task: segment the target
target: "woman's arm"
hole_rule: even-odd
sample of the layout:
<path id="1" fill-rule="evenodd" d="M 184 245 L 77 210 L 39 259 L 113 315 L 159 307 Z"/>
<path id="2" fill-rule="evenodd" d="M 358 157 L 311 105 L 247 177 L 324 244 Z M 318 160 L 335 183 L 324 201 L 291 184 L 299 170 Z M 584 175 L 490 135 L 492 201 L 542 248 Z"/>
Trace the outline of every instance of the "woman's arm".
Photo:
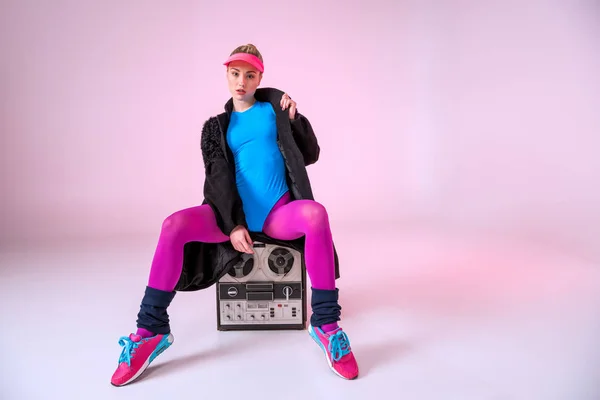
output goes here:
<path id="1" fill-rule="evenodd" d="M 234 228 L 239 225 L 247 228 L 247 225 L 240 198 L 237 193 L 234 176 L 226 159 L 222 149 L 218 121 L 213 117 L 206 121 L 203 127 L 201 139 L 201 147 L 205 171 L 204 194 L 205 200 L 213 210 L 217 219 L 217 222 L 225 235 L 229 236 Z"/>
<path id="2" fill-rule="evenodd" d="M 298 112 L 296 110 L 295 117 L 296 118 L 290 119 L 293 137 L 301 152 L 303 154 L 305 166 L 313 164 L 319 159 L 320 149 L 316 136 L 308 119 Z"/>

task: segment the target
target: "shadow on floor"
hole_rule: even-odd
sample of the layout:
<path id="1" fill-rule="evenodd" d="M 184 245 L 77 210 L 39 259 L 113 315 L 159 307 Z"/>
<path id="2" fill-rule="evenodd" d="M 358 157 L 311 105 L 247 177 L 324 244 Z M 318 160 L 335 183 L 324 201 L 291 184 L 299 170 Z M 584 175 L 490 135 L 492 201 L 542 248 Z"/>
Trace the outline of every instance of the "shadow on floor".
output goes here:
<path id="1" fill-rule="evenodd" d="M 361 346 L 358 348 L 352 349 L 359 365 L 359 379 L 367 376 L 372 372 L 385 367 L 388 364 L 407 354 L 413 350 L 415 346 L 404 340 L 399 339 L 394 341 L 388 340 Z"/>
<path id="2" fill-rule="evenodd" d="M 230 355 L 234 355 L 237 357 L 246 350 L 251 349 L 256 351 L 256 338 L 251 336 L 247 339 L 218 344 L 216 347 L 207 349 L 199 352 L 166 361 L 155 365 L 151 365 L 143 374 L 138 381 L 142 381 L 149 378 L 156 378 L 168 374 L 172 374 L 182 370 L 187 369 L 201 362 L 209 362 L 215 359 L 221 359 Z"/>

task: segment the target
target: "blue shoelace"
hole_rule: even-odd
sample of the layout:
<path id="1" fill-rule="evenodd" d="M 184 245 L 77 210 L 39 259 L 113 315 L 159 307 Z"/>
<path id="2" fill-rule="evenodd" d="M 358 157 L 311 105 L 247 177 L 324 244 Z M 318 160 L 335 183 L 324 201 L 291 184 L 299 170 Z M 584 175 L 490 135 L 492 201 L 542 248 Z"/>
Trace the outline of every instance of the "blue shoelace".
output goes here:
<path id="1" fill-rule="evenodd" d="M 328 349 L 332 357 L 333 361 L 337 362 L 344 356 L 350 353 L 350 343 L 349 339 L 345 333 L 341 330 L 334 334 L 329 337 L 329 342 Z"/>
<path id="2" fill-rule="evenodd" d="M 126 361 L 129 366 L 131 365 L 131 357 L 134 353 L 137 348 L 143 341 L 137 342 L 132 341 L 129 337 L 124 337 L 119 338 L 119 345 L 123 346 L 121 354 L 119 358 L 119 363 Z"/>

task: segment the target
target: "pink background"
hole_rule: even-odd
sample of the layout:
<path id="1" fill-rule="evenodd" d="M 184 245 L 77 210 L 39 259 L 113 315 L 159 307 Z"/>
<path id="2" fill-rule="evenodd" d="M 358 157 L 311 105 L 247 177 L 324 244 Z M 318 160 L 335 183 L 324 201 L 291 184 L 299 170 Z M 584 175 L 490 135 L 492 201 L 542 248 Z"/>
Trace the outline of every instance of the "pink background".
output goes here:
<path id="1" fill-rule="evenodd" d="M 564 241 L 590 250 L 600 243 L 600 58 L 598 42 L 600 9 L 591 2 L 535 2 L 399 1 L 255 1 L 251 2 L 179 1 L 84 2 L 59 0 L 55 1 L 3 1 L 0 17 L 0 149 L 2 204 L 0 211 L 1 243 L 157 234 L 162 220 L 173 211 L 202 202 L 203 168 L 199 144 L 202 122 L 220 111 L 228 97 L 222 60 L 239 44 L 254 43 L 263 52 L 266 68 L 263 84 L 288 91 L 311 121 L 322 145 L 322 159 L 309 169 L 317 199 L 327 206 L 335 229 L 369 223 L 386 228 L 405 228 L 424 223 L 463 229 L 480 229 Z"/>

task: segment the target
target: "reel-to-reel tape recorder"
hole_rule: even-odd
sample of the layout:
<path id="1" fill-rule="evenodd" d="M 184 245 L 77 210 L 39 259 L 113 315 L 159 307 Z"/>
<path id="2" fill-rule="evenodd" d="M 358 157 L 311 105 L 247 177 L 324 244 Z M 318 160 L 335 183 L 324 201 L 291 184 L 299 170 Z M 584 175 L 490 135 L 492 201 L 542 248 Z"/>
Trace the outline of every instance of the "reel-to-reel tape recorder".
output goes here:
<path id="1" fill-rule="evenodd" d="M 306 319 L 306 276 L 301 252 L 285 246 L 255 242 L 253 246 L 254 254 L 242 254 L 240 261 L 229 270 L 217 283 L 217 330 L 264 330 L 305 329 Z"/>

